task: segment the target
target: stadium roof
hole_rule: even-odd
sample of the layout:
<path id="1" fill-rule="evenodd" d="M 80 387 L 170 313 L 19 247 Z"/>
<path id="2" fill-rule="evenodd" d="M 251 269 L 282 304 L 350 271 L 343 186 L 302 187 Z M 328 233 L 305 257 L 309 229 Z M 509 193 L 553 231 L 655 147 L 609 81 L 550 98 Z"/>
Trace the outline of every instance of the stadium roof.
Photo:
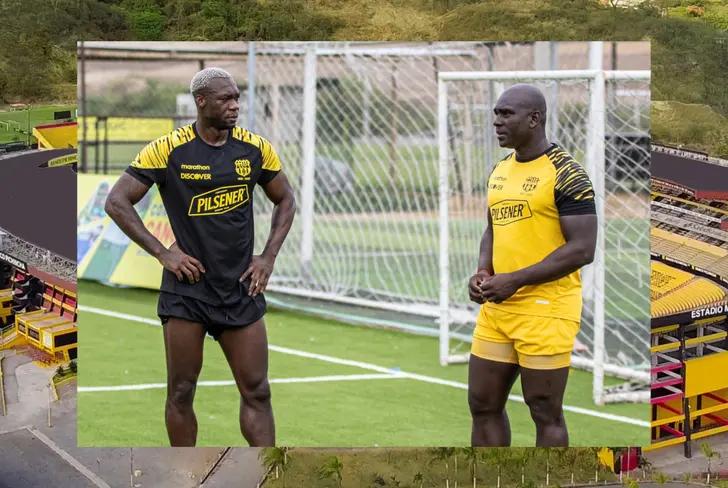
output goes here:
<path id="1" fill-rule="evenodd" d="M 58 149 L 54 150 L 36 151 L 14 155 L 8 155 L 0 160 L 0 227 L 24 240 L 75 262 L 76 258 L 76 174 L 68 167 L 42 168 L 38 166 L 54 157 L 73 153 L 76 149 Z"/>
<path id="2" fill-rule="evenodd" d="M 651 174 L 654 178 L 678 185 L 692 191 L 696 198 L 719 200 L 728 200 L 728 187 L 726 183 L 728 179 L 728 167 L 688 158 L 675 154 L 653 151 L 651 162 Z"/>

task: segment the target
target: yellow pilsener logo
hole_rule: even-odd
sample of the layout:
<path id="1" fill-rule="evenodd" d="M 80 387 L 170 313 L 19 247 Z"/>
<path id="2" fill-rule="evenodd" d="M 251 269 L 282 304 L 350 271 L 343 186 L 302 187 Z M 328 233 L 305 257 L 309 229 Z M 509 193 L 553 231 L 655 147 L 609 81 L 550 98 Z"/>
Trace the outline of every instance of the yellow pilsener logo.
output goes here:
<path id="1" fill-rule="evenodd" d="M 189 216 L 217 215 L 225 213 L 236 208 L 245 203 L 249 200 L 248 185 L 235 185 L 222 187 L 195 196 L 191 201 L 188 213 Z"/>
<path id="2" fill-rule="evenodd" d="M 526 200 L 504 200 L 494 204 L 490 208 L 491 220 L 494 225 L 506 225 L 521 220 L 532 217 L 530 206 Z"/>

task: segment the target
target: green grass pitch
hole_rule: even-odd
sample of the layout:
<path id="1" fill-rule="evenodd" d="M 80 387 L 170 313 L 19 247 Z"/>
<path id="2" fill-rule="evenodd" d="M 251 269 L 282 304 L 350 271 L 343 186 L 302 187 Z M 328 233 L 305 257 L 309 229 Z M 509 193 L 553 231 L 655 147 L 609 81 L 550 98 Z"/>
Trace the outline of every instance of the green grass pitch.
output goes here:
<path id="1" fill-rule="evenodd" d="M 20 111 L 0 111 L 0 143 L 7 143 L 17 141 L 28 141 L 28 135 L 20 130 L 32 133 L 32 128 L 39 124 L 54 122 L 54 111 L 69 110 L 74 111 L 76 105 L 47 105 L 43 106 L 31 106 L 30 113 L 26 110 Z M 31 135 L 30 142 L 36 141 Z"/>
<path id="2" fill-rule="evenodd" d="M 278 444 L 298 446 L 467 446 L 470 424 L 466 394 L 467 368 L 464 364 L 442 367 L 437 362 L 437 339 L 371 328 L 358 327 L 316 317 L 271 309 L 266 317 L 270 345 L 270 372 Z M 146 290 L 117 289 L 83 281 L 78 284 L 82 305 L 79 316 L 80 332 L 78 414 L 78 442 L 80 446 L 168 446 L 164 422 L 165 388 L 136 389 L 125 391 L 83 391 L 87 387 L 165 383 L 164 351 L 161 327 L 88 311 L 91 307 L 155 320 L 156 292 Z M 566 412 L 572 445 L 641 445 L 648 441 L 648 427 L 628 423 L 625 418 L 646 424 L 649 414 L 647 405 L 625 405 L 593 406 L 591 398 L 591 374 L 575 370 L 571 373 L 564 404 L 592 413 Z M 234 386 L 199 386 L 194 403 L 199 425 L 198 446 L 245 445 L 238 426 L 239 394 Z M 534 445 L 534 428 L 525 404 L 510 400 L 508 407 L 515 446 Z M 317 382 L 278 382 L 285 379 L 342 375 L 383 374 L 361 367 L 361 363 L 419 375 L 424 379 L 382 378 Z M 206 341 L 204 365 L 199 381 L 233 380 L 219 346 L 211 339 Z M 336 364 L 326 358 L 347 359 L 357 364 Z M 301 353 L 311 353 L 315 357 L 303 357 Z M 518 384 L 512 394 L 520 395 Z"/>

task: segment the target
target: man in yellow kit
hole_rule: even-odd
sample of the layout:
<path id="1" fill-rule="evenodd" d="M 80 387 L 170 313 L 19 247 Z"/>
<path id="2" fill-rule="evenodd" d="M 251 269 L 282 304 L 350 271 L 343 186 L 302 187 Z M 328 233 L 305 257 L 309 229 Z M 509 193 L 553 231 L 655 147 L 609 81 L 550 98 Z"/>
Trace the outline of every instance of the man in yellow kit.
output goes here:
<path id="1" fill-rule="evenodd" d="M 592 185 L 583 168 L 559 146 L 548 141 L 545 134 L 546 104 L 542 93 L 533 85 L 518 84 L 505 91 L 496 103 L 494 126 L 500 146 L 515 150 L 495 166 L 488 180 L 488 224 L 481 241 L 478 269 L 469 282 L 470 299 L 482 305 L 476 322 L 469 366 L 469 405 L 473 421 L 471 442 L 475 446 L 510 446 L 510 428 L 505 407 L 512 386 L 520 373 L 524 398 L 536 426 L 536 446 L 568 446 L 568 434 L 562 410 L 563 397 L 568 377 L 571 353 L 580 323 L 582 303 L 579 269 L 593 260 L 597 231 L 597 222 Z"/>

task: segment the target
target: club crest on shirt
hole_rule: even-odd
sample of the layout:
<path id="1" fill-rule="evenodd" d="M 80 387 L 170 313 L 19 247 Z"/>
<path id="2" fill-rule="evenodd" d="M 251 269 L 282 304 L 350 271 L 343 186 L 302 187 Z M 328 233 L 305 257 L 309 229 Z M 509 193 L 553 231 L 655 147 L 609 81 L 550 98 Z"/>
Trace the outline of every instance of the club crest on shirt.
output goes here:
<path id="1" fill-rule="evenodd" d="M 251 164 L 249 160 L 245 159 L 239 159 L 234 162 L 235 166 L 235 170 L 238 175 L 243 179 L 248 179 L 251 172 Z"/>
<path id="2" fill-rule="evenodd" d="M 534 191 L 539 181 L 539 179 L 540 178 L 531 176 L 527 178 L 522 186 L 523 192 L 530 192 Z"/>

